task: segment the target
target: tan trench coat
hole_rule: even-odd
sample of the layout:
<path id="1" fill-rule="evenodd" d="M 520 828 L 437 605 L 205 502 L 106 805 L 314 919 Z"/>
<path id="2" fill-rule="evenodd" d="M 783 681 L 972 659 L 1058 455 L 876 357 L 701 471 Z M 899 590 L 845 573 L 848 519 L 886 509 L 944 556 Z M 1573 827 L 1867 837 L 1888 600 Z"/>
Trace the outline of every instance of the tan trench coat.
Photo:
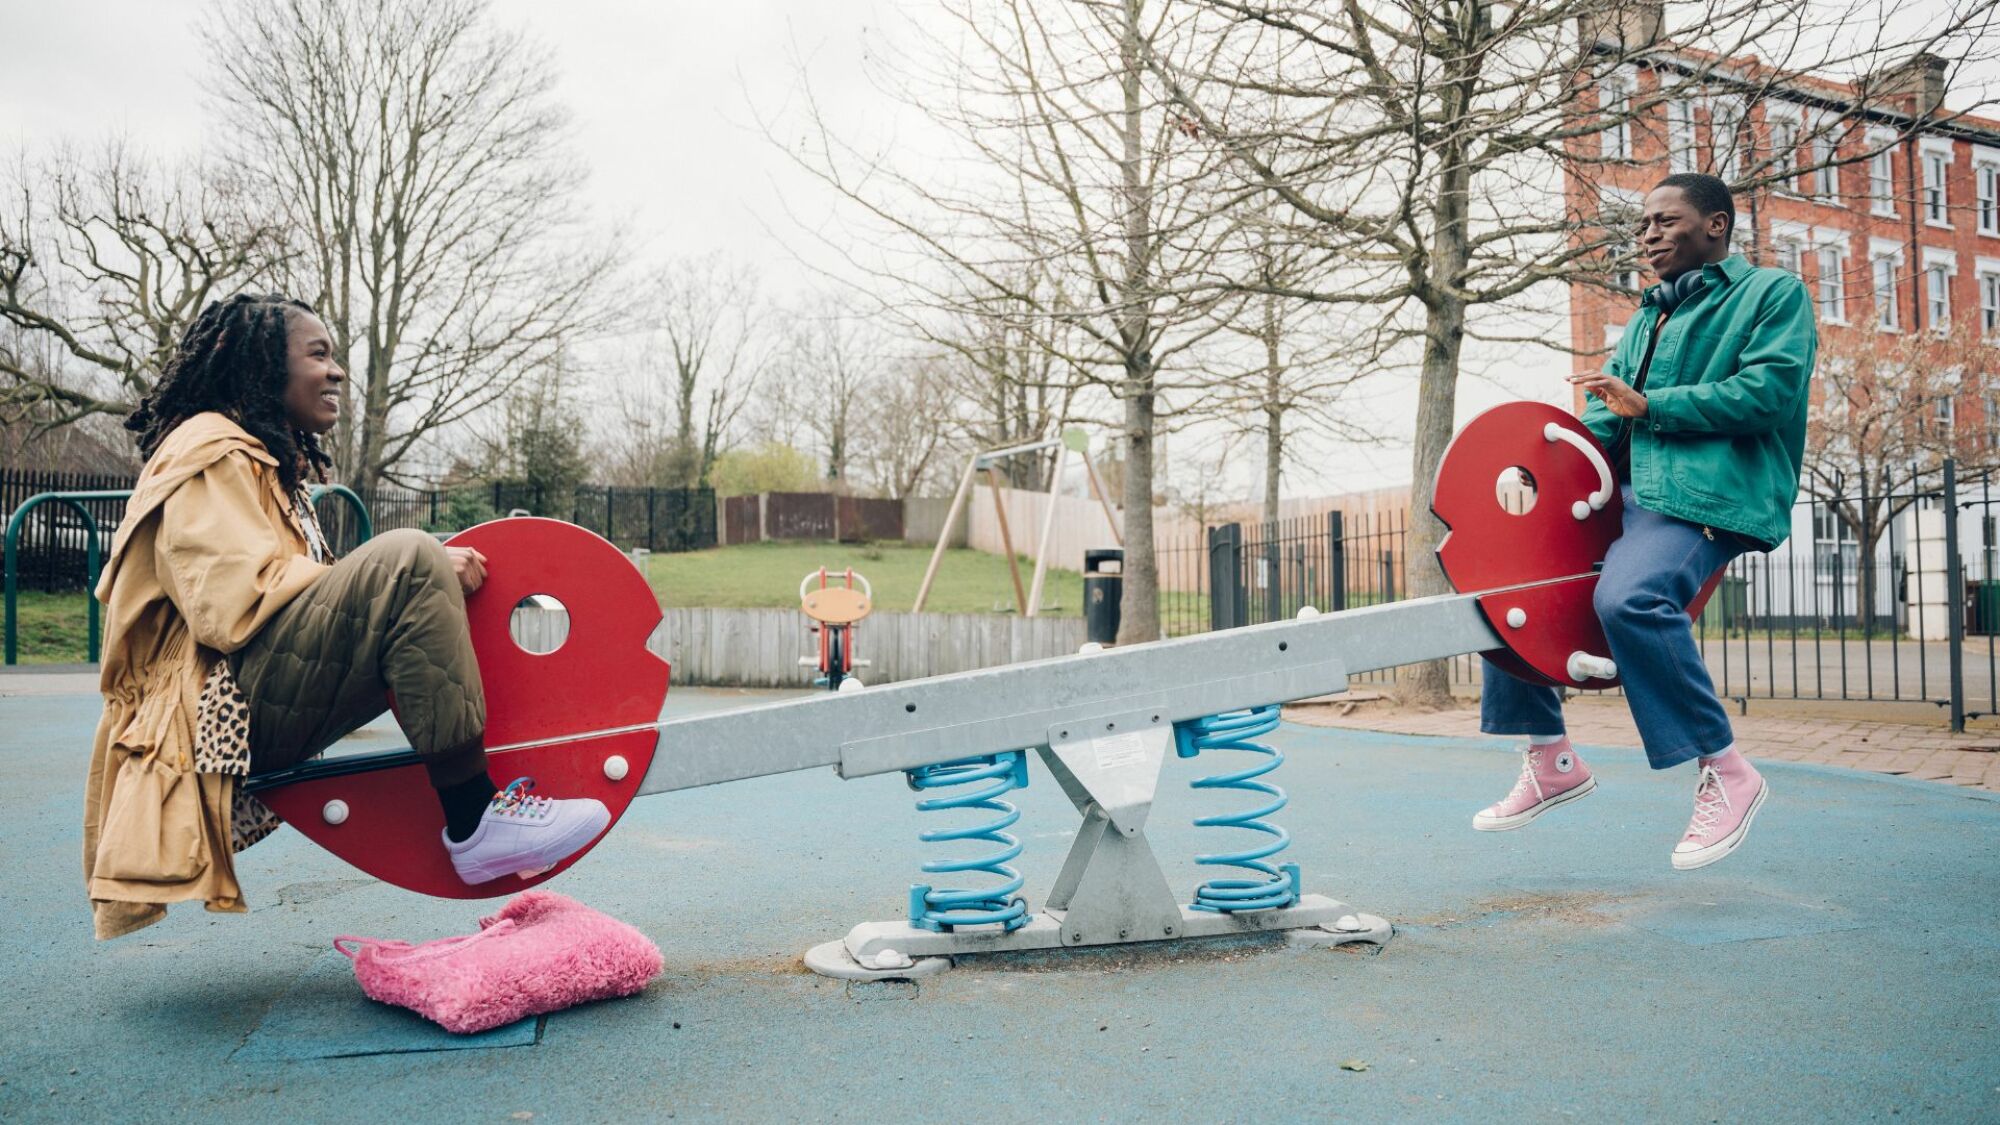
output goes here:
<path id="1" fill-rule="evenodd" d="M 164 918 L 166 903 L 200 898 L 210 911 L 245 911 L 232 863 L 230 821 L 237 777 L 194 770 L 194 734 L 199 692 L 216 659 L 245 645 L 270 618 L 329 568 L 308 558 L 306 540 L 268 450 L 238 425 L 219 413 L 203 413 L 180 424 L 146 463 L 113 544 L 95 595 L 107 608 L 100 687 L 106 701 L 93 748 L 85 801 L 83 866 L 98 938 L 107 940 Z"/>

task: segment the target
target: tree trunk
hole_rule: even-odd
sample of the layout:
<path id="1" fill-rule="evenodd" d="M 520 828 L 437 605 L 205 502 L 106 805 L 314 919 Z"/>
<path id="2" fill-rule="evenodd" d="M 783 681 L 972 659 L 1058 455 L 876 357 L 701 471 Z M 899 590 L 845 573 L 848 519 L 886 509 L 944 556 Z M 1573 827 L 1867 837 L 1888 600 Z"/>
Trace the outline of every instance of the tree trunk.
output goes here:
<path id="1" fill-rule="evenodd" d="M 1264 299 L 1263 339 L 1266 361 L 1264 397 L 1266 419 L 1264 522 L 1274 525 L 1280 517 L 1280 497 L 1284 435 L 1283 430 L 1282 372 L 1280 364 L 1279 337 L 1280 333 L 1276 312 L 1276 297 L 1267 295 Z"/>
<path id="2" fill-rule="evenodd" d="M 1153 241 L 1150 226 L 1151 190 L 1142 172 L 1142 63 L 1139 38 L 1140 0 L 1125 0 L 1120 45 L 1122 104 L 1121 184 L 1125 207 L 1121 219 L 1126 252 L 1120 295 L 1124 304 L 1118 315 L 1125 371 L 1121 392 L 1125 401 L 1127 456 L 1122 492 L 1124 500 L 1124 576 L 1118 644 L 1142 643 L 1160 638 L 1157 562 L 1153 530 L 1153 444 L 1155 436 L 1155 369 L 1152 347 L 1154 335 L 1149 313 Z"/>
<path id="3" fill-rule="evenodd" d="M 1151 484 L 1153 477 L 1154 397 L 1151 366 L 1134 369 L 1127 383 L 1144 388 L 1126 396 L 1125 423 L 1127 452 L 1122 492 L 1124 507 L 1124 561 L 1120 624 L 1115 643 L 1122 645 L 1155 640 L 1160 637 L 1159 586 L 1155 548 Z"/>
<path id="4" fill-rule="evenodd" d="M 1469 257 L 1468 205 L 1470 174 L 1462 138 L 1442 146 L 1427 297 L 1425 339 L 1413 449 L 1409 526 L 1404 562 L 1406 588 L 1412 598 L 1453 592 L 1435 557 L 1445 529 L 1431 511 L 1438 465 L 1454 431 L 1457 379 L 1465 326 L 1466 302 L 1456 293 Z M 1451 706 L 1449 663 L 1441 659 L 1400 668 L 1397 688 L 1407 704 L 1431 707 Z M 1470 96 L 1469 79 L 1444 87 L 1444 120 L 1460 121 Z"/>

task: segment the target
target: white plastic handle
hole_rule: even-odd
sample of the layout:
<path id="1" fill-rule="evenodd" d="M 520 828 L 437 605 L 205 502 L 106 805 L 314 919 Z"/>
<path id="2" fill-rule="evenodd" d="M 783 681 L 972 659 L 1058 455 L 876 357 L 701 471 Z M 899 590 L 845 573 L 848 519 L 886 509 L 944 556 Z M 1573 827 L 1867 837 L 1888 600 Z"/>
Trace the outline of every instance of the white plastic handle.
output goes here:
<path id="1" fill-rule="evenodd" d="M 1567 443 L 1585 456 L 1599 476 L 1599 488 L 1588 495 L 1587 499 L 1574 502 L 1571 508 L 1572 515 L 1579 521 L 1587 519 L 1592 512 L 1603 509 L 1611 496 L 1614 488 L 1614 479 L 1609 465 L 1588 438 L 1551 421 L 1545 425 L 1543 435 L 1546 441 Z"/>
<path id="2" fill-rule="evenodd" d="M 1613 680 L 1618 675 L 1616 663 L 1609 658 L 1596 656 L 1579 650 L 1572 653 L 1568 659 L 1566 669 L 1571 679 L 1580 682 L 1592 679 Z"/>
<path id="3" fill-rule="evenodd" d="M 808 573 L 802 580 L 799 589 L 799 598 L 803 601 L 812 582 L 826 574 L 824 567 Z M 872 588 L 866 577 L 859 573 L 850 570 L 843 573 L 847 576 L 851 576 L 852 581 L 859 583 L 862 592 L 865 597 L 872 601 Z"/>

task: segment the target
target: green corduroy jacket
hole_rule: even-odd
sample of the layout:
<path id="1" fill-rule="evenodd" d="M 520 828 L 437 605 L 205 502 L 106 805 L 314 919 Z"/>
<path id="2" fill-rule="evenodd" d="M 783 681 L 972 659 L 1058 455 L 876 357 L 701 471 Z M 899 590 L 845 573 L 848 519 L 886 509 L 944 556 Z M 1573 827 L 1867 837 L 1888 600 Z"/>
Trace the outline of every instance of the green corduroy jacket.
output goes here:
<path id="1" fill-rule="evenodd" d="M 1593 396 L 1580 419 L 1607 448 L 1615 448 L 1621 429 L 1630 424 L 1630 483 L 1642 508 L 1709 527 L 1739 533 L 1767 551 L 1789 538 L 1799 484 L 1809 398 L 1808 389 L 1819 343 L 1813 302 L 1802 280 L 1785 270 L 1751 266 L 1741 254 L 1703 266 L 1708 284 L 1659 324 L 1658 286 L 1649 287 L 1604 371 L 1633 383 L 1656 329 L 1659 333 L 1646 384 L 1647 414 L 1632 420 L 1618 418 Z"/>

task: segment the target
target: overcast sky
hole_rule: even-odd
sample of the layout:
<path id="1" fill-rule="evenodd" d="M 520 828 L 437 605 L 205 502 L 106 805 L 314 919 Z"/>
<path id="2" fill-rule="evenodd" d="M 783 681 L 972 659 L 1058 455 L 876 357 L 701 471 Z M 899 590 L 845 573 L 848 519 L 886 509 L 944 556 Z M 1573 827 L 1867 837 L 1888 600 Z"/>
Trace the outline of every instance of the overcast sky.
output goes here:
<path id="1" fill-rule="evenodd" d="M 896 0 L 562 0 L 494 0 L 496 18 L 524 28 L 554 51 L 561 74 L 559 95 L 574 114 L 576 147 L 592 172 L 587 199 L 600 218 L 625 224 L 643 257 L 724 251 L 756 265 L 780 293 L 810 284 L 794 255 L 822 255 L 799 225 L 834 221 L 833 201 L 758 133 L 753 106 L 772 113 L 796 95 L 803 59 L 816 94 L 834 118 L 862 121 L 874 132 L 923 128 L 861 76 L 862 54 L 906 28 Z M 0 75 L 0 149 L 120 131 L 162 154 L 197 148 L 203 141 L 202 63 L 192 29 L 205 0 L 0 0 L 0 36 L 8 47 Z M 1408 451 L 1325 449 L 1286 486 L 1291 495 L 1406 481 Z M 1566 358 L 1550 355 L 1527 366 L 1497 361 L 1493 381 L 1469 380 L 1462 395 L 1461 417 L 1506 398 L 1529 397 L 1566 403 Z M 1388 388 L 1378 407 L 1386 418 L 1409 418 L 1413 392 Z"/>

